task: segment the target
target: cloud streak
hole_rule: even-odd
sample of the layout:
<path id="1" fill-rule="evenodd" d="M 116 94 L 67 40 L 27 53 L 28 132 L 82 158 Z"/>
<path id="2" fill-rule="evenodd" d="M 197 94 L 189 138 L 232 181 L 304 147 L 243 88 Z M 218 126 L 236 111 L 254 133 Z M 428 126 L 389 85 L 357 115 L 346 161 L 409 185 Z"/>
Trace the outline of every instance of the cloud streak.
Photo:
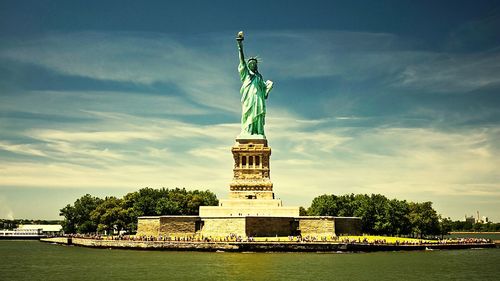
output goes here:
<path id="1" fill-rule="evenodd" d="M 3 48 L 0 57 L 24 63 L 36 64 L 65 75 L 86 77 L 99 80 L 107 80 L 150 85 L 159 82 L 174 84 L 195 102 L 228 111 L 234 110 L 232 105 L 238 97 L 232 94 L 235 83 L 230 83 L 235 79 L 226 79 L 236 75 L 220 68 L 216 58 L 217 54 L 207 54 L 200 49 L 186 47 L 174 39 L 160 34 L 153 36 L 149 34 L 111 34 L 86 32 L 88 33 L 55 34 L 32 41 L 24 42 L 10 48 Z"/>

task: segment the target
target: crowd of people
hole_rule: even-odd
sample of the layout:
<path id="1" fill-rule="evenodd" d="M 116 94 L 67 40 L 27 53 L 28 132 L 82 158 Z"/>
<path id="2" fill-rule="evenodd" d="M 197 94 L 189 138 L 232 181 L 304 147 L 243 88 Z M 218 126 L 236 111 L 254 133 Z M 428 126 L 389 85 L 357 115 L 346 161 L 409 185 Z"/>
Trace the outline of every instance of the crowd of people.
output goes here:
<path id="1" fill-rule="evenodd" d="M 240 236 L 235 234 L 231 234 L 227 236 L 223 237 L 201 236 L 178 236 L 158 235 L 160 236 L 144 235 L 140 236 L 136 235 L 112 235 L 90 234 L 70 234 L 65 236 L 69 238 L 79 238 L 83 239 L 104 240 L 143 241 L 175 242 L 250 242 L 254 241 L 254 237 L 247 237 L 244 239 Z"/>
<path id="2" fill-rule="evenodd" d="M 323 242 L 350 244 L 379 245 L 425 245 L 448 244 L 467 244 L 492 243 L 493 241 L 489 239 L 479 238 L 451 238 L 432 240 L 427 240 L 405 239 L 389 241 L 385 239 L 369 239 L 366 237 L 359 237 L 355 238 L 338 236 L 289 236 L 285 239 L 274 237 L 263 238 L 256 240 L 254 236 L 244 237 L 236 234 L 232 234 L 222 237 L 202 236 L 198 235 L 192 236 L 177 236 L 161 235 L 157 236 L 147 235 L 140 236 L 136 235 L 112 235 L 90 234 L 71 234 L 66 237 L 100 240 L 114 240 L 137 241 L 181 242 L 292 242 L 296 243 Z"/>
<path id="3" fill-rule="evenodd" d="M 425 240 L 397 240 L 390 242 L 385 239 L 378 239 L 368 240 L 366 237 L 362 239 L 360 238 L 357 239 L 343 238 L 339 240 L 341 243 L 350 244 L 358 244 L 381 245 L 436 245 L 441 244 L 439 245 L 448 244 L 469 244 L 488 243 L 492 243 L 492 240 L 488 239 L 480 238 L 457 238 L 451 239 Z"/>

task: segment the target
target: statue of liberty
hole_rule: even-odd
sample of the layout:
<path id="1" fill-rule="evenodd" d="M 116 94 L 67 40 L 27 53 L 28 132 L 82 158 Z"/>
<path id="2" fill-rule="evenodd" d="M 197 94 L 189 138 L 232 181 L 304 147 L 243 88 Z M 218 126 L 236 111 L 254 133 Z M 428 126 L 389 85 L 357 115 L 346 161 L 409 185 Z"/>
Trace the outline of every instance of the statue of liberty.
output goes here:
<path id="1" fill-rule="evenodd" d="M 242 107 L 241 132 L 238 138 L 265 138 L 264 128 L 265 122 L 266 108 L 265 101 L 268 97 L 269 93 L 273 87 L 273 82 L 269 80 L 264 82 L 262 76 L 258 71 L 258 59 L 255 57 L 250 57 L 246 62 L 245 59 L 243 49 L 243 33 L 241 30 L 236 37 L 239 53 L 239 64 L 238 69 L 242 83 L 240 90 Z"/>

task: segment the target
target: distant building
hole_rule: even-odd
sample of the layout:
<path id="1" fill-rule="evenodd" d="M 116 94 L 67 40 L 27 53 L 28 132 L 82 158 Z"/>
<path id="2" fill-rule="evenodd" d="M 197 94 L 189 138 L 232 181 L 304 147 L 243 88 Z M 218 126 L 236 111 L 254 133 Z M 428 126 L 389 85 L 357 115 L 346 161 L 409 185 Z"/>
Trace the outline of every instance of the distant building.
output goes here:
<path id="1" fill-rule="evenodd" d="M 41 236 L 43 235 L 41 229 L 15 229 L 13 230 L 0 230 L 0 236 L 8 236 L 6 237 L 14 236 L 18 237 L 31 236 Z"/>
<path id="2" fill-rule="evenodd" d="M 467 217 L 467 215 L 465 215 L 465 221 L 468 223 L 475 224 L 476 222 L 476 218 L 475 220 L 474 216 Z"/>
<path id="3" fill-rule="evenodd" d="M 488 217 L 484 216 L 480 217 L 479 212 L 480 211 L 477 211 L 477 215 L 476 217 L 472 216 L 468 217 L 469 216 L 465 215 L 465 221 L 473 224 L 478 223 L 484 224 L 490 222 Z"/>
<path id="4" fill-rule="evenodd" d="M 64 234 L 63 233 L 63 229 L 61 225 L 38 225 L 32 224 L 34 225 L 19 225 L 18 228 L 20 230 L 39 230 L 41 235 L 51 236 Z"/>

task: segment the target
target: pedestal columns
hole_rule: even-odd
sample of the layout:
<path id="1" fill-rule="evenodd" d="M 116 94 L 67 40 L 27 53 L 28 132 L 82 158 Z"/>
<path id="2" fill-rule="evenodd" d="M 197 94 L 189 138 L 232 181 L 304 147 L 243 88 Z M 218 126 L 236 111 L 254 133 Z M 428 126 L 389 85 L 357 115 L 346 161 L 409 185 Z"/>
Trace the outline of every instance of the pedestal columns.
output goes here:
<path id="1" fill-rule="evenodd" d="M 273 185 L 270 179 L 270 161 L 271 149 L 267 144 L 267 140 L 263 139 L 237 139 L 235 144 L 232 148 L 234 162 L 233 179 L 230 185 L 230 199 L 274 199 Z"/>

